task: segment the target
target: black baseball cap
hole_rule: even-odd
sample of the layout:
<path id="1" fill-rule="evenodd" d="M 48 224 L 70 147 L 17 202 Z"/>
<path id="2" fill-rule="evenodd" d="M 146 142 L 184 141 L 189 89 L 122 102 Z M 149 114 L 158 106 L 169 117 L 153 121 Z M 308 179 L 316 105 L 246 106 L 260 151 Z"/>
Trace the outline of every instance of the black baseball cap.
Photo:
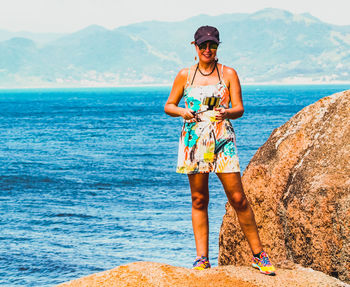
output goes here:
<path id="1" fill-rule="evenodd" d="M 193 42 L 195 43 L 198 45 L 199 45 L 207 41 L 212 41 L 219 45 L 220 41 L 219 36 L 219 31 L 214 27 L 206 25 L 207 26 L 203 26 L 199 27 L 195 33 L 194 38 L 195 41 Z"/>

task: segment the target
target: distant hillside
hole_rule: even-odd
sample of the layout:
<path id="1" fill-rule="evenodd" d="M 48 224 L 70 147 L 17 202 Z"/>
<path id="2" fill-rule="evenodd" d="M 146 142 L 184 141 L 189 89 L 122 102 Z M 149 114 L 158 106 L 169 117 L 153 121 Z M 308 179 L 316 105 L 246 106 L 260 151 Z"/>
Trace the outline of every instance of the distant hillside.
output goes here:
<path id="1" fill-rule="evenodd" d="M 58 38 L 63 36 L 65 34 L 59 33 L 35 33 L 23 31 L 15 32 L 8 31 L 6 30 L 0 29 L 0 42 L 8 40 L 12 38 L 17 37 L 28 38 L 34 41 L 40 45 L 43 45 Z"/>
<path id="2" fill-rule="evenodd" d="M 194 64 L 195 50 L 190 43 L 197 28 L 202 25 L 214 25 L 220 30 L 222 43 L 218 51 L 219 61 L 236 69 L 240 76 L 242 83 L 267 82 L 281 83 L 306 81 L 311 82 L 350 81 L 350 26 L 337 26 L 325 23 L 308 14 L 293 14 L 287 11 L 276 9 L 265 9 L 251 14 L 228 14 L 217 16 L 200 15 L 180 22 L 159 22 L 155 21 L 138 23 L 109 30 L 99 26 L 90 26 L 75 33 L 64 35 L 60 37 L 56 34 L 48 35 L 26 34 L 26 37 L 15 35 L 11 39 L 9 32 L 0 31 L 0 40 L 2 35 L 8 40 L 0 41 L 0 87 L 69 86 L 154 84 L 170 84 L 180 68 Z"/>

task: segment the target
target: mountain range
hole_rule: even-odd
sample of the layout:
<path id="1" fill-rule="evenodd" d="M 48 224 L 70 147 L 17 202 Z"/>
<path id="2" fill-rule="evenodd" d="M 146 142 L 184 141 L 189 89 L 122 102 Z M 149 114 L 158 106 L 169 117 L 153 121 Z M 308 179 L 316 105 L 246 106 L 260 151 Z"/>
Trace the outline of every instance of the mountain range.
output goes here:
<path id="1" fill-rule="evenodd" d="M 243 84 L 256 83 L 319 83 L 350 82 L 350 26 L 339 26 L 325 23 L 309 14 L 296 14 L 280 9 L 267 8 L 250 14 L 225 14 L 217 16 L 199 15 L 180 22 L 167 22 L 153 21 L 136 23 L 111 30 L 95 25 L 90 26 L 71 34 L 16 32 L 0 30 L 0 88 L 44 87 L 101 86 L 171 84 L 178 71 L 182 68 L 195 64 L 195 50 L 191 43 L 195 30 L 202 25 L 213 25 L 219 29 L 221 43 L 218 52 L 219 61 L 236 69 Z"/>

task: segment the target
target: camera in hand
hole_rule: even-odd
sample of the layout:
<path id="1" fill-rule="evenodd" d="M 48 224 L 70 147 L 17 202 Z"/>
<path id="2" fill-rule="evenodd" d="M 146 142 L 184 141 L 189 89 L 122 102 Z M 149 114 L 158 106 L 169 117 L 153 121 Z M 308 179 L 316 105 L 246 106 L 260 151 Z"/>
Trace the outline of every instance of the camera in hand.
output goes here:
<path id="1" fill-rule="evenodd" d="M 220 103 L 220 97 L 210 96 L 212 97 L 205 97 L 203 101 L 203 104 L 208 106 L 208 109 L 206 110 L 212 110 L 215 108 L 213 107 L 218 107 Z"/>

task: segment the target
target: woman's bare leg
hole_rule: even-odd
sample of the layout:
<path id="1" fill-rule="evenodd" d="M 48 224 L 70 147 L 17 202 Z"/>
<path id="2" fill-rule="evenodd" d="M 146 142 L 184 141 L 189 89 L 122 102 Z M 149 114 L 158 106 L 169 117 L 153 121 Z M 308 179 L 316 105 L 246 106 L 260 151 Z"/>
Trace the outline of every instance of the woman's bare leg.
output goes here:
<path id="1" fill-rule="evenodd" d="M 209 174 L 193 174 L 188 176 L 191 190 L 192 204 L 192 222 L 194 235 L 196 244 L 197 256 L 204 256 L 208 257 L 209 234 L 208 211 L 209 196 L 208 183 Z"/>
<path id="2" fill-rule="evenodd" d="M 245 195 L 241 181 L 241 176 L 239 172 L 234 173 L 217 173 L 217 177 L 218 176 L 223 186 L 230 204 L 235 210 L 238 218 L 239 223 L 246 237 L 253 254 L 257 254 L 263 250 L 262 245 L 260 240 L 254 215 L 253 211 Z"/>

